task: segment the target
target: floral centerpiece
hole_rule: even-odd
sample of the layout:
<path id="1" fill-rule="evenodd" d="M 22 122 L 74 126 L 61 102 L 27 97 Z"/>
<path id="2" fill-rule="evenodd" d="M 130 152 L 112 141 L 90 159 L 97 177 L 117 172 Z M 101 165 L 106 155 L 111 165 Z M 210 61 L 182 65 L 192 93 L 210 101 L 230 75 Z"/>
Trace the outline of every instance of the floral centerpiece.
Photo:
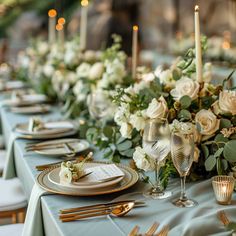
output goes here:
<path id="1" fill-rule="evenodd" d="M 210 63 L 204 64 L 203 81 L 205 82 L 201 83 L 195 80 L 195 63 L 193 50 L 190 50 L 183 59 L 176 61 L 170 68 L 166 69 L 158 67 L 149 78 L 149 80 L 142 80 L 127 88 L 119 90 L 114 99 L 118 106 L 118 110 L 114 117 L 115 121 L 120 128 L 120 132 L 122 136 L 131 140 L 136 140 L 137 131 L 142 138 L 142 135 L 146 120 L 151 119 L 163 118 L 163 116 L 168 110 L 168 119 L 171 126 L 174 119 L 183 122 L 191 122 L 194 131 L 195 141 L 194 163 L 192 169 L 191 178 L 195 179 L 208 177 L 216 173 L 220 174 L 224 174 L 229 172 L 236 162 L 236 150 L 233 145 L 236 145 L 235 135 L 236 129 L 236 92 L 226 87 L 227 81 L 231 78 L 232 74 L 219 85 L 216 86 L 211 83 L 211 79 Z M 138 168 L 144 171 L 148 171 L 152 169 L 153 161 L 145 152 L 141 145 L 137 145 L 133 154 L 133 158 Z M 169 162 L 167 161 L 168 166 L 164 164 L 163 169 L 169 167 Z"/>

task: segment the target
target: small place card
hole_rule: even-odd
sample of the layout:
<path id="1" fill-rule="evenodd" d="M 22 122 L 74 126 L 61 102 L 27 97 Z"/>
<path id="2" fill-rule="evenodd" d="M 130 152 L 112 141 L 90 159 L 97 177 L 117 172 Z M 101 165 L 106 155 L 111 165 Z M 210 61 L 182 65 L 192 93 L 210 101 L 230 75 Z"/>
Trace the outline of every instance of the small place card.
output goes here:
<path id="1" fill-rule="evenodd" d="M 92 172 L 92 174 L 91 174 L 87 177 L 87 181 L 92 182 L 99 182 L 108 181 L 112 179 L 124 176 L 124 175 L 123 171 L 114 164 L 109 164 L 107 165 L 102 165 L 94 167 L 88 168 L 85 169 L 86 173 Z"/>

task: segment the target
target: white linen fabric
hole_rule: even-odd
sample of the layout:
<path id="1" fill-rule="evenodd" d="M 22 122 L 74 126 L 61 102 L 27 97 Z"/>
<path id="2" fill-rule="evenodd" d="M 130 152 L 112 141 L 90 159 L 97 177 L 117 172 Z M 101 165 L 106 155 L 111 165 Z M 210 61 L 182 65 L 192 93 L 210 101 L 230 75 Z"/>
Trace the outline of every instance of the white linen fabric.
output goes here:
<path id="1" fill-rule="evenodd" d="M 23 236 L 44 236 L 44 231 L 42 215 L 41 208 L 41 196 L 46 194 L 50 194 L 41 188 L 36 184 L 34 184 L 34 186 L 32 190 L 28 206 L 27 211 L 25 222 L 23 230 Z"/>
<path id="2" fill-rule="evenodd" d="M 12 225 L 8 225 L 0 226 L 0 236 L 20 236 L 22 235 L 23 225 L 25 224 L 10 224 Z"/>
<path id="3" fill-rule="evenodd" d="M 1 192 L 0 197 L 0 211 L 8 211 L 22 208 L 27 206 L 27 200 L 20 181 L 18 178 L 13 178 L 9 180 L 6 180 L 2 178 L 0 178 L 0 188 Z"/>

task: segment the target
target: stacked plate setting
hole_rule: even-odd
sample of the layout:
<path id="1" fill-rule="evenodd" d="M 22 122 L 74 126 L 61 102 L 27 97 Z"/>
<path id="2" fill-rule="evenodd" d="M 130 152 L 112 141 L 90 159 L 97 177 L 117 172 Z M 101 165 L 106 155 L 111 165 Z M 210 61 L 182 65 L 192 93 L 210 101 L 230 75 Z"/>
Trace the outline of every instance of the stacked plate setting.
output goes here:
<path id="1" fill-rule="evenodd" d="M 66 121 L 60 121 L 56 122 L 48 122 L 44 124 L 45 126 L 44 128 L 37 131 L 28 131 L 29 123 L 23 123 L 16 125 L 15 130 L 17 133 L 22 134 L 24 138 L 29 139 L 49 139 L 65 137 L 67 136 L 74 135 L 77 131 L 72 122 Z"/>
<path id="2" fill-rule="evenodd" d="M 49 192 L 60 194 L 68 195 L 83 196 L 90 196 L 97 195 L 108 194 L 116 192 L 121 191 L 130 187 L 138 181 L 139 177 L 136 171 L 128 167 L 123 165 L 118 164 L 116 165 L 123 173 L 123 175 L 116 178 L 111 178 L 110 180 L 98 182 L 89 180 L 88 176 L 82 179 L 77 182 L 71 183 L 62 183 L 60 180 L 59 174 L 61 166 L 56 166 L 52 168 L 45 170 L 41 173 L 39 175 L 37 179 L 38 184 L 44 189 Z M 84 167 L 86 172 L 86 169 L 96 167 L 101 167 L 105 165 L 111 165 L 110 163 L 98 162 L 87 162 Z"/>

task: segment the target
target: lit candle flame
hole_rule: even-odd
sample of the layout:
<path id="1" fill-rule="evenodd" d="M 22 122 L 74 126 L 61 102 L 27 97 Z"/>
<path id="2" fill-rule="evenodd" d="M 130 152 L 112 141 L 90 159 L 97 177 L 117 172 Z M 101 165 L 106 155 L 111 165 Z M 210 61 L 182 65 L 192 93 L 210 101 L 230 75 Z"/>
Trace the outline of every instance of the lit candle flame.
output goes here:
<path id="1" fill-rule="evenodd" d="M 48 16 L 52 18 L 55 17 L 56 17 L 57 13 L 58 12 L 54 9 L 52 9 L 48 11 Z"/>
<path id="2" fill-rule="evenodd" d="M 138 31 L 138 26 L 136 25 L 134 25 L 133 28 L 134 31 Z"/>
<path id="3" fill-rule="evenodd" d="M 225 40 L 222 44 L 222 48 L 227 50 L 230 49 L 230 42 L 226 41 Z"/>
<path id="4" fill-rule="evenodd" d="M 81 2 L 81 6 L 85 7 L 88 6 L 89 2 L 88 0 L 82 0 Z"/>
<path id="5" fill-rule="evenodd" d="M 56 26 L 56 30 L 59 31 L 63 30 L 63 25 L 61 24 L 57 24 Z"/>
<path id="6" fill-rule="evenodd" d="M 198 12 L 199 10 L 199 6 L 197 4 L 195 7 L 195 12 Z"/>
<path id="7" fill-rule="evenodd" d="M 66 21 L 65 22 L 65 18 L 61 17 L 58 19 L 58 24 L 64 25 Z"/>

